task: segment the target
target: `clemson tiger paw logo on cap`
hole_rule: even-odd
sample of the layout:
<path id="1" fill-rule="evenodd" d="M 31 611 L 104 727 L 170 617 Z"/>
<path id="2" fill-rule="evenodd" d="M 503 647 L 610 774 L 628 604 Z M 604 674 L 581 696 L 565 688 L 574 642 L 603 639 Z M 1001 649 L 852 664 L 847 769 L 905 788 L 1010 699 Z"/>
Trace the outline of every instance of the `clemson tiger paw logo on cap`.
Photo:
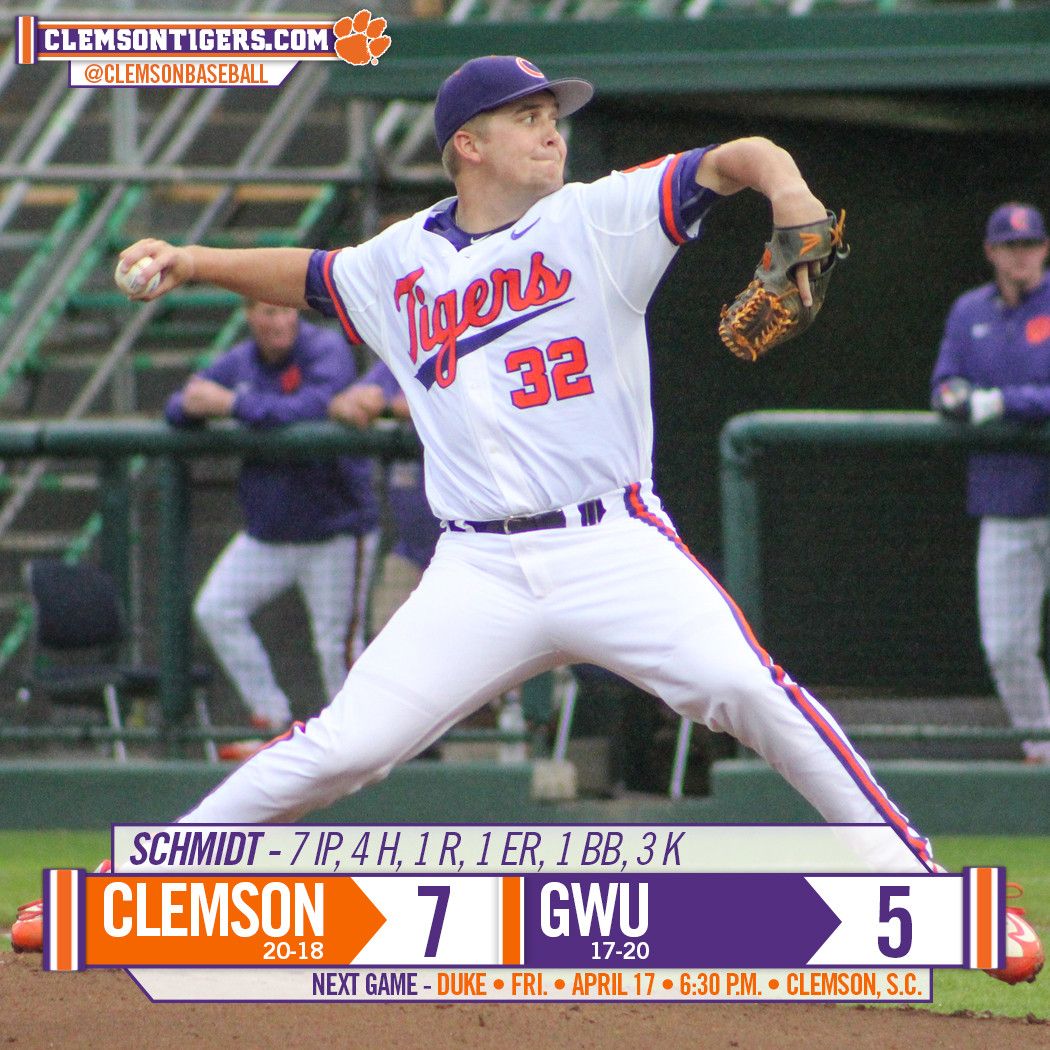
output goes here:
<path id="1" fill-rule="evenodd" d="M 380 17 L 373 18 L 370 9 L 360 9 L 354 16 L 341 18 L 333 26 L 335 37 L 335 54 L 349 64 L 359 66 L 377 64 L 379 57 L 384 54 L 391 44 L 391 38 L 383 33 L 387 26 L 387 19 Z"/>

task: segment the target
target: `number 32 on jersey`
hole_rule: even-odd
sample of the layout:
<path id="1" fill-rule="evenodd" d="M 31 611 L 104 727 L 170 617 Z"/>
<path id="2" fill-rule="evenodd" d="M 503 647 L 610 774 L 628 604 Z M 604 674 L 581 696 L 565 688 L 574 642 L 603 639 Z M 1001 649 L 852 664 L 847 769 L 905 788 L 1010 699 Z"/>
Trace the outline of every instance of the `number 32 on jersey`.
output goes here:
<path id="1" fill-rule="evenodd" d="M 590 376 L 586 374 L 588 363 L 585 345 L 577 336 L 552 341 L 544 350 L 531 346 L 511 351 L 505 361 L 507 374 L 520 373 L 522 385 L 510 393 L 512 403 L 520 410 L 547 404 L 553 397 L 560 401 L 593 393 L 593 384 Z"/>

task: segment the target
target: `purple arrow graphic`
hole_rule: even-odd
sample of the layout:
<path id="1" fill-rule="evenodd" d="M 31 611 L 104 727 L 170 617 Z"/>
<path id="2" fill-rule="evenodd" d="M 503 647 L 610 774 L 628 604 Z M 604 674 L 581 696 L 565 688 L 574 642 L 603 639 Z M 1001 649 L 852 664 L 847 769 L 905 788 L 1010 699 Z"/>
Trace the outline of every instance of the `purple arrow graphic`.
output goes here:
<path id="1" fill-rule="evenodd" d="M 524 876 L 525 966 L 607 968 L 643 964 L 648 968 L 748 967 L 789 968 L 804 965 L 842 922 L 801 874 L 658 873 L 653 875 L 591 876 Z M 638 942 L 645 942 L 647 954 L 639 954 Z"/>

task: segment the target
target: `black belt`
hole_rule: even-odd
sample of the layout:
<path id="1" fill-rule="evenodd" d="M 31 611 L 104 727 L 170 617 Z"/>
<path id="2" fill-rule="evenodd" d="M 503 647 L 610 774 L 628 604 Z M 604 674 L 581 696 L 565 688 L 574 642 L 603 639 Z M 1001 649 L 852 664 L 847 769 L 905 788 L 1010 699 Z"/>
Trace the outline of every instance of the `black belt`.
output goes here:
<path id="1" fill-rule="evenodd" d="M 447 526 L 450 531 L 469 531 L 509 535 L 525 532 L 563 528 L 567 527 L 567 518 L 564 510 L 554 510 L 531 516 L 519 516 L 496 520 L 484 521 L 448 521 Z M 597 525 L 606 511 L 600 499 L 594 499 L 578 505 L 582 525 Z"/>

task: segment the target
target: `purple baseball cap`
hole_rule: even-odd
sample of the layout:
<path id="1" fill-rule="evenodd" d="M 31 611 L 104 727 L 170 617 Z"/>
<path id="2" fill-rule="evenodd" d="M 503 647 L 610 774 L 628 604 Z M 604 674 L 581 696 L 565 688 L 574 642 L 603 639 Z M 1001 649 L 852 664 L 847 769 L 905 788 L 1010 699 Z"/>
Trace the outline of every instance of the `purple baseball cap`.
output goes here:
<path id="1" fill-rule="evenodd" d="M 593 85 L 580 79 L 549 80 L 534 64 L 521 57 L 492 55 L 473 59 L 465 63 L 445 80 L 437 95 L 434 117 L 435 132 L 439 149 L 443 150 L 448 141 L 461 126 L 478 114 L 542 91 L 550 91 L 558 101 L 560 116 L 567 116 L 577 111 L 590 100 L 594 92 Z"/>
<path id="2" fill-rule="evenodd" d="M 990 244 L 1000 244 L 1019 241 L 1042 241 L 1048 239 L 1042 213 L 1032 205 L 1016 203 L 1007 203 L 995 209 L 987 221 L 985 241 Z"/>

